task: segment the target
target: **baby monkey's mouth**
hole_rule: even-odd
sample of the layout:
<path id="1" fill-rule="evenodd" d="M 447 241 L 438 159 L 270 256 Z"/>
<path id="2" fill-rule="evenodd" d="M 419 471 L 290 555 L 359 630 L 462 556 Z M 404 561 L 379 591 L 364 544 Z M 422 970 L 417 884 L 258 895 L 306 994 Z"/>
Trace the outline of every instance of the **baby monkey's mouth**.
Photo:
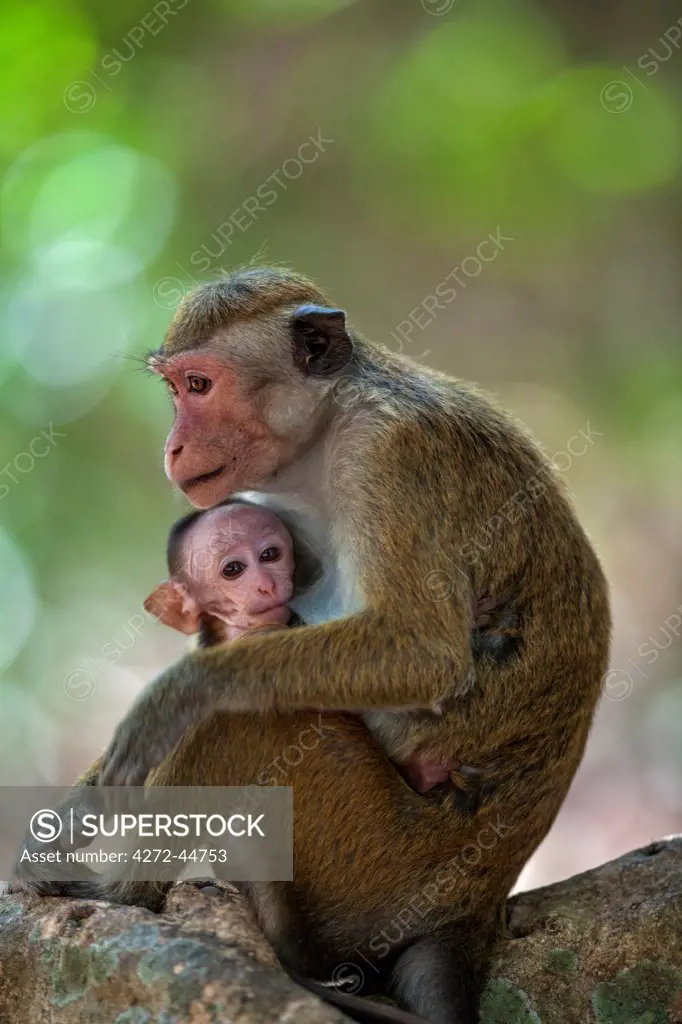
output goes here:
<path id="1" fill-rule="evenodd" d="M 226 466 L 222 465 L 215 469 L 180 482 L 179 485 L 180 489 L 185 493 L 192 489 L 196 486 L 214 479 L 218 477 L 224 470 Z"/>
<path id="2" fill-rule="evenodd" d="M 274 604 L 250 613 L 249 617 L 255 620 L 274 621 L 286 621 L 292 612 L 286 604 L 281 603 L 279 604 Z"/>
<path id="3" fill-rule="evenodd" d="M 241 625 L 271 623 L 287 624 L 293 612 L 286 603 L 278 603 L 255 609 L 243 609 L 237 616 L 233 613 L 229 614 L 222 607 L 212 606 L 207 610 L 209 614 L 229 625 Z"/>

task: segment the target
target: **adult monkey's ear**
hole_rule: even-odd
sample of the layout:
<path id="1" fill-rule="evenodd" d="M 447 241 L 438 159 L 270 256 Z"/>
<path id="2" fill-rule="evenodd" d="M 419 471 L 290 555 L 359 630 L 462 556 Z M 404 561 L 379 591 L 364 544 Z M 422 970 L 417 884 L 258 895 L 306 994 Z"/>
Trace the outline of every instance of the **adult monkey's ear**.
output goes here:
<path id="1" fill-rule="evenodd" d="M 332 375 L 345 366 L 351 357 L 353 345 L 346 329 L 345 314 L 342 310 L 313 305 L 303 305 L 294 312 L 292 319 L 292 353 L 295 366 L 305 375 L 318 376 Z"/>
<path id="2" fill-rule="evenodd" d="M 195 601 L 182 584 L 175 580 L 166 580 L 158 584 L 144 602 L 144 609 L 165 624 L 188 635 L 197 632 L 199 628 L 199 610 Z"/>

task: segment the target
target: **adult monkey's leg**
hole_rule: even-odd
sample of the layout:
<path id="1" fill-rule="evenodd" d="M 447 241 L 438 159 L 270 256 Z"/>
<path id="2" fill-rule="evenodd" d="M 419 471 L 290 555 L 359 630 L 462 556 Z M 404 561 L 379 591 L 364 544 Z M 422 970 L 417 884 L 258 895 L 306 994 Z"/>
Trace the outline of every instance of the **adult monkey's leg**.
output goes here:
<path id="1" fill-rule="evenodd" d="M 403 988 L 395 986 L 396 997 L 419 991 L 423 960 L 416 957 L 414 971 L 405 949 L 445 919 L 458 919 L 459 907 L 446 888 L 432 896 L 426 912 L 404 921 L 405 906 L 433 883 L 435 869 L 455 856 L 481 825 L 453 811 L 450 803 L 434 804 L 412 792 L 359 719 L 351 715 L 303 712 L 292 715 L 217 713 L 188 731 L 170 756 L 148 777 L 149 786 L 237 786 L 277 783 L 294 787 L 294 878 L 293 882 L 242 883 L 259 921 L 286 968 L 326 982 L 344 962 L 352 961 L 364 974 L 368 989 L 387 983 L 394 963 L 398 958 Z M 453 982 L 430 1002 L 441 1017 L 457 1024 L 473 1023 L 484 966 L 481 962 L 473 973 L 460 945 L 445 939 L 438 958 Z M 170 883 L 115 879 L 95 888 L 79 887 L 79 895 L 145 905 L 159 911 Z M 387 951 L 372 949 L 372 940 L 397 919 L 403 920 L 402 936 Z M 487 919 L 480 923 L 484 934 L 476 948 L 489 944 L 490 926 Z M 286 776 L 276 769 L 276 762 L 286 766 Z"/>
<path id="2" fill-rule="evenodd" d="M 55 810 L 59 812 L 62 822 L 61 834 L 56 842 L 61 853 L 81 848 L 90 844 L 90 837 L 84 836 L 77 831 L 77 824 L 82 815 L 90 811 L 101 808 L 101 803 L 93 789 L 98 785 L 102 757 L 96 759 L 76 781 L 70 794 Z M 39 895 L 56 897 L 72 895 L 74 883 L 71 879 L 60 880 L 54 876 L 59 870 L 59 866 L 55 863 L 49 865 L 49 878 L 41 877 L 40 865 L 35 865 L 18 862 L 17 867 L 22 879 L 10 881 L 8 887 L 8 893 L 17 893 L 29 891 Z M 39 853 L 43 847 L 28 830 L 23 842 L 22 852 Z M 74 819 L 73 842 L 69 841 L 71 833 L 71 815 L 73 811 Z M 82 874 L 88 870 L 81 864 L 78 871 Z M 96 881 L 97 875 L 90 871 L 92 883 Z M 94 802 L 90 804 L 89 797 L 90 793 L 95 797 Z"/>

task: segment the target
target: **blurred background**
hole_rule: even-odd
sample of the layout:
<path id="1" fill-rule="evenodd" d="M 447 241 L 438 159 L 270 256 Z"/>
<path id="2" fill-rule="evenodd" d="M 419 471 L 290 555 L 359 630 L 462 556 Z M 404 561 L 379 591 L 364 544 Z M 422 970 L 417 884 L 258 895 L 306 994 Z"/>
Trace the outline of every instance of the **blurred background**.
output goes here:
<path id="1" fill-rule="evenodd" d="M 521 878 L 522 887 L 544 884 L 682 828 L 682 370 L 681 319 L 682 17 L 665 3 L 481 0 L 124 0 L 114 3 L 6 0 L 0 12 L 2 199 L 0 399 L 0 777 L 3 783 L 71 782 L 100 751 L 137 690 L 183 649 L 183 640 L 145 616 L 141 601 L 164 574 L 165 530 L 185 506 L 164 481 L 161 451 L 172 413 L 163 385 L 141 372 L 140 355 L 159 344 L 175 304 L 191 286 L 248 261 L 284 262 L 320 281 L 363 333 L 432 366 L 481 383 L 533 429 L 567 481 L 611 580 L 616 627 L 611 672 L 583 766 L 555 826 Z"/>

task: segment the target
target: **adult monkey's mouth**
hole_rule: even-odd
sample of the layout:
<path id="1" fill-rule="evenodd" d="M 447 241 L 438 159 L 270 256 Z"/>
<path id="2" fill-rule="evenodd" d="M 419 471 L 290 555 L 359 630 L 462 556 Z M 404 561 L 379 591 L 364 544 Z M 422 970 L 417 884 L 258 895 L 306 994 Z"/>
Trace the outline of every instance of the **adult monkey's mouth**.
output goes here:
<path id="1" fill-rule="evenodd" d="M 180 482 L 179 485 L 184 494 L 198 485 L 207 482 L 216 478 L 224 471 L 225 467 L 224 464 L 215 469 L 206 473 L 202 474 L 196 476 Z"/>

